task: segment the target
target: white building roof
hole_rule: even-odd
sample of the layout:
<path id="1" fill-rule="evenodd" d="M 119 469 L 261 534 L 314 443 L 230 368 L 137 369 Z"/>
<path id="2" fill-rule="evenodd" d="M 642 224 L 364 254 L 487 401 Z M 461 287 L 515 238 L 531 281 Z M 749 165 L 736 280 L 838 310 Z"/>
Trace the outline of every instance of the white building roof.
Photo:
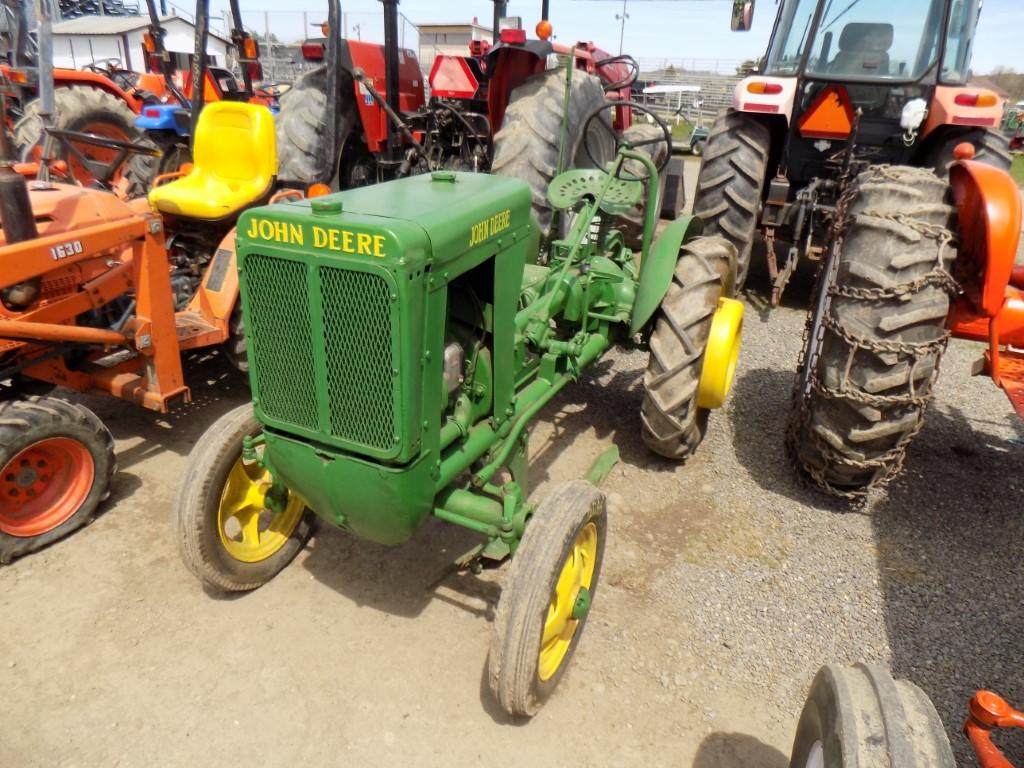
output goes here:
<path id="1" fill-rule="evenodd" d="M 51 32 L 55 35 L 76 35 L 89 36 L 118 35 L 147 28 L 149 24 L 149 16 L 110 16 L 90 15 L 72 19 L 53 24 Z M 183 23 L 194 29 L 195 25 L 184 17 L 167 15 L 160 18 L 161 25 L 173 20 Z M 209 35 L 230 45 L 231 40 L 211 29 Z"/>

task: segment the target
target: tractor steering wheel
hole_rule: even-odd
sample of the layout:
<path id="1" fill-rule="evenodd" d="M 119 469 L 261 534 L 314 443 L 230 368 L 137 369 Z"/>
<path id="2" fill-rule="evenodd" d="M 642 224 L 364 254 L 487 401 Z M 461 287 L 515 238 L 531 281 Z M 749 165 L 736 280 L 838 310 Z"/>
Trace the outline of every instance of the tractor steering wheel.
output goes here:
<path id="1" fill-rule="evenodd" d="M 616 146 L 616 153 L 624 149 L 634 150 L 644 146 L 655 145 L 664 142 L 667 146 L 667 151 L 663 159 L 655 166 L 659 175 L 666 166 L 672 155 L 673 144 L 670 129 L 661 118 L 650 109 L 630 101 L 609 101 L 594 109 L 585 119 L 581 136 L 587 157 L 595 167 L 601 168 L 602 164 L 596 159 L 590 140 L 591 124 L 596 120 L 603 130 L 611 136 Z M 653 138 L 634 141 L 626 140 L 622 135 L 615 132 L 609 122 L 603 119 L 597 119 L 602 112 L 620 107 L 630 107 L 635 117 L 637 113 L 647 114 L 660 130 L 662 135 Z M 623 175 L 625 163 L 621 163 L 616 174 L 617 178 L 644 182 L 650 178 L 648 173 L 639 174 L 631 171 Z"/>
<path id="2" fill-rule="evenodd" d="M 160 151 L 154 146 L 129 142 L 84 132 L 47 128 L 46 132 L 58 142 L 66 156 L 74 156 L 93 176 L 97 184 L 104 187 L 108 186 L 116 171 L 131 154 L 141 154 L 155 157 L 160 155 Z M 116 151 L 115 157 L 109 162 L 86 157 L 75 144 L 83 144 Z"/>

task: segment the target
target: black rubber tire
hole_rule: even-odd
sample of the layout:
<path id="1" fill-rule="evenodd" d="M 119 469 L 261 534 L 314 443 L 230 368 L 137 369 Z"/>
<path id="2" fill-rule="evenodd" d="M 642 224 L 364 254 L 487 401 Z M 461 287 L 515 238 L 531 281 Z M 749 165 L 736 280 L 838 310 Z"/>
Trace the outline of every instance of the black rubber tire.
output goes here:
<path id="1" fill-rule="evenodd" d="M 547 197 L 548 189 L 558 167 L 562 119 L 565 103 L 566 71 L 560 67 L 533 75 L 512 91 L 501 128 L 494 136 L 491 172 L 498 175 L 519 178 L 531 186 L 534 216 L 543 234 L 548 232 L 552 216 L 552 206 Z M 605 94 L 599 79 L 580 70 L 574 70 L 569 102 L 564 169 L 593 167 L 581 140 L 584 120 L 595 109 L 605 103 Z M 601 162 L 611 161 L 615 150 L 613 138 L 594 122 L 591 128 L 592 151 Z"/>
<path id="2" fill-rule="evenodd" d="M 768 128 L 747 115 L 730 110 L 718 117 L 712 127 L 703 152 L 702 163 L 697 182 L 693 210 L 704 222 L 704 233 L 723 235 L 737 248 L 737 290 L 742 289 L 747 279 L 769 157 L 771 137 Z"/>
<path id="3" fill-rule="evenodd" d="M 598 535 L 595 566 L 590 589 L 592 599 L 598 587 L 607 529 L 606 501 L 604 495 L 587 481 L 578 480 L 561 485 L 545 498 L 531 518 L 511 564 L 499 601 L 492 630 L 488 663 L 488 680 L 493 695 L 504 710 L 513 717 L 533 716 L 551 695 L 565 672 L 583 633 L 589 614 L 580 619 L 570 644 L 557 670 L 548 680 L 541 680 L 537 669 L 545 620 L 558 577 L 578 534 L 587 523 L 594 522 Z"/>
<path id="4" fill-rule="evenodd" d="M 644 394 L 641 410 L 642 436 L 646 445 L 661 456 L 676 460 L 684 460 L 693 454 L 703 439 L 710 413 L 696 404 L 705 351 L 714 314 L 720 298 L 733 296 L 737 251 L 725 237 L 698 237 L 683 246 L 670 287 L 656 315 L 650 341 L 650 356 L 643 380 Z"/>
<path id="5" fill-rule="evenodd" d="M 87 86 L 67 86 L 57 88 L 54 93 L 55 109 L 52 127 L 62 130 L 78 131 L 91 124 L 108 124 L 120 131 L 131 142 L 154 146 L 143 131 L 134 126 L 136 116 L 125 102 L 107 92 Z M 124 192 L 130 198 L 146 194 L 158 168 L 160 158 L 132 153 L 126 160 L 122 173 L 127 182 Z M 23 115 L 13 127 L 15 150 L 19 157 L 26 158 L 31 149 L 42 140 L 42 123 L 39 117 L 41 102 L 37 99 L 26 104 Z M 80 149 L 89 157 L 91 148 L 87 145 L 80 145 Z M 60 155 L 60 147 L 58 143 L 54 150 Z"/>
<path id="6" fill-rule="evenodd" d="M 871 343 L 924 345 L 911 354 L 905 350 L 872 351 L 860 345 L 850 360 L 851 345 L 837 330 L 826 328 L 818 344 L 808 337 L 802 357 L 787 443 L 790 456 L 798 470 L 825 489 L 838 495 L 857 494 L 865 485 L 885 483 L 901 469 L 906 446 L 919 429 L 943 353 L 950 296 L 944 286 L 929 281 L 901 297 L 887 296 L 874 298 L 833 296 L 822 312 L 847 335 Z M 926 168 L 872 167 L 856 178 L 848 224 L 840 233 L 842 249 L 832 285 L 845 289 L 876 291 L 907 284 L 931 273 L 938 264 L 939 239 L 951 236 L 948 229 L 954 216 L 948 185 Z M 948 271 L 956 254 L 952 246 L 944 248 L 942 268 Z M 799 383 L 808 377 L 821 384 L 802 394 Z M 918 232 L 921 226 L 932 228 L 930 236 Z"/>
<path id="7" fill-rule="evenodd" d="M 87 449 L 94 463 L 94 480 L 89 493 L 75 512 L 61 524 L 44 533 L 30 537 L 16 537 L 0 531 L 0 563 L 8 563 L 14 558 L 35 551 L 66 536 L 91 521 L 100 503 L 108 497 L 110 481 L 116 469 L 113 437 L 97 416 L 85 407 L 62 399 L 47 396 L 0 402 L 0 468 L 4 467 L 20 452 L 31 445 L 45 439 L 63 437 L 69 438 L 79 443 Z"/>
<path id="8" fill-rule="evenodd" d="M 633 210 L 616 218 L 627 247 L 637 249 L 641 247 L 645 218 L 648 180 L 644 182 L 644 195 Z M 657 139 L 663 139 L 664 134 L 659 126 L 647 123 L 638 123 L 623 131 L 623 139 L 633 142 Z M 649 144 L 639 147 L 639 151 L 644 152 L 650 156 L 656 167 L 667 162 L 670 149 L 666 142 L 662 140 L 654 144 Z M 658 179 L 658 190 L 655 225 L 660 217 L 661 206 L 663 201 L 667 176 L 663 169 Z M 639 178 L 646 176 L 648 172 L 638 161 L 630 160 L 624 164 L 627 177 L 631 174 Z"/>
<path id="9" fill-rule="evenodd" d="M 1009 139 L 996 129 L 977 128 L 975 129 L 951 131 L 929 152 L 925 163 L 933 168 L 934 172 L 944 179 L 948 177 L 949 169 L 955 161 L 954 150 L 961 143 L 967 142 L 975 146 L 974 160 L 991 165 L 1009 173 L 1012 163 L 1012 157 L 1009 146 Z"/>
<path id="10" fill-rule="evenodd" d="M 241 306 L 241 301 L 237 300 L 229 320 L 229 336 L 223 345 L 224 354 L 235 369 L 244 374 L 248 374 L 249 368 L 247 353 L 247 342 L 244 330 L 244 323 Z"/>
<path id="11" fill-rule="evenodd" d="M 708 139 L 702 139 L 693 143 L 690 150 L 692 156 L 699 157 L 703 156 L 706 149 Z"/>
<path id="12" fill-rule="evenodd" d="M 278 180 L 305 185 L 325 180 L 317 178 L 317 170 L 329 149 L 326 145 L 327 77 L 326 67 L 318 67 L 305 73 L 280 97 L 280 110 L 276 120 L 276 137 L 279 169 Z M 344 147 L 352 128 L 360 123 L 354 99 L 354 87 L 349 75 L 339 71 L 339 93 L 337 97 L 342 105 L 336 135 L 339 144 Z M 334 188 L 338 188 L 338 169 L 334 168 L 332 178 L 326 181 Z"/>
<path id="13" fill-rule="evenodd" d="M 816 675 L 799 720 L 790 761 L 790 768 L 807 768 L 815 751 L 824 768 L 954 768 L 955 764 L 947 735 L 932 703 L 921 689 L 909 681 L 893 679 L 889 672 L 875 665 L 857 664 L 852 667 L 825 666 Z"/>
<path id="14" fill-rule="evenodd" d="M 315 519 L 312 511 L 306 510 L 289 539 L 277 552 L 261 561 L 250 563 L 236 560 L 224 548 L 218 531 L 217 512 L 228 473 L 241 455 L 243 438 L 261 433 L 263 427 L 254 417 L 252 404 L 245 404 L 230 411 L 214 422 L 202 436 L 191 453 L 175 501 L 174 512 L 180 554 L 185 564 L 207 589 L 225 592 L 248 591 L 263 585 L 283 569 L 302 550 L 313 531 Z"/>

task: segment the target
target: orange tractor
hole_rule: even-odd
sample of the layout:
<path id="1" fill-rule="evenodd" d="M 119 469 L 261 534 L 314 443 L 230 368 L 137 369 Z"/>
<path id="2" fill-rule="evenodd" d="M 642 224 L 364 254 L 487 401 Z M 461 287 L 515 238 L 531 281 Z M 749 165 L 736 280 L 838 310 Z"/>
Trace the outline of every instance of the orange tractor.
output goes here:
<path id="1" fill-rule="evenodd" d="M 204 108 L 196 130 L 194 167 L 160 180 L 147 198 L 126 202 L 106 191 L 26 179 L 14 171 L 6 134 L 4 160 L 0 167 L 0 389 L 0 562 L 34 550 L 65 535 L 89 521 L 104 498 L 115 466 L 112 435 L 86 407 L 55 396 L 30 396 L 41 385 L 56 385 L 83 392 L 103 392 L 161 413 L 190 399 L 181 359 L 182 351 L 219 346 L 240 369 L 247 367 L 241 331 L 233 227 L 240 210 L 270 201 L 275 187 L 276 162 L 273 117 L 265 106 L 219 101 Z M 83 134 L 76 138 L 120 152 L 133 145 Z"/>

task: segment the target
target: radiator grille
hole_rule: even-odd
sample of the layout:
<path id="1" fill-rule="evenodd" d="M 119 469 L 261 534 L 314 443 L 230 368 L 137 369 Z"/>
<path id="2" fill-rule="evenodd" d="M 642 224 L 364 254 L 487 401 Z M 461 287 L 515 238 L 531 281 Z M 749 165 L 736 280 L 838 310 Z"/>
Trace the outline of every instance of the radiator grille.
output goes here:
<path id="1" fill-rule="evenodd" d="M 254 254 L 246 258 L 247 286 L 249 295 L 247 336 L 252 346 L 250 361 L 260 397 L 260 405 L 267 416 L 312 430 L 318 427 L 314 358 L 306 267 L 303 263 Z"/>
<path id="2" fill-rule="evenodd" d="M 390 291 L 387 281 L 380 275 L 321 266 L 319 270 L 324 312 L 324 331 L 327 387 L 329 398 L 330 430 L 336 437 L 383 451 L 392 448 L 396 436 L 395 423 L 393 337 Z"/>

